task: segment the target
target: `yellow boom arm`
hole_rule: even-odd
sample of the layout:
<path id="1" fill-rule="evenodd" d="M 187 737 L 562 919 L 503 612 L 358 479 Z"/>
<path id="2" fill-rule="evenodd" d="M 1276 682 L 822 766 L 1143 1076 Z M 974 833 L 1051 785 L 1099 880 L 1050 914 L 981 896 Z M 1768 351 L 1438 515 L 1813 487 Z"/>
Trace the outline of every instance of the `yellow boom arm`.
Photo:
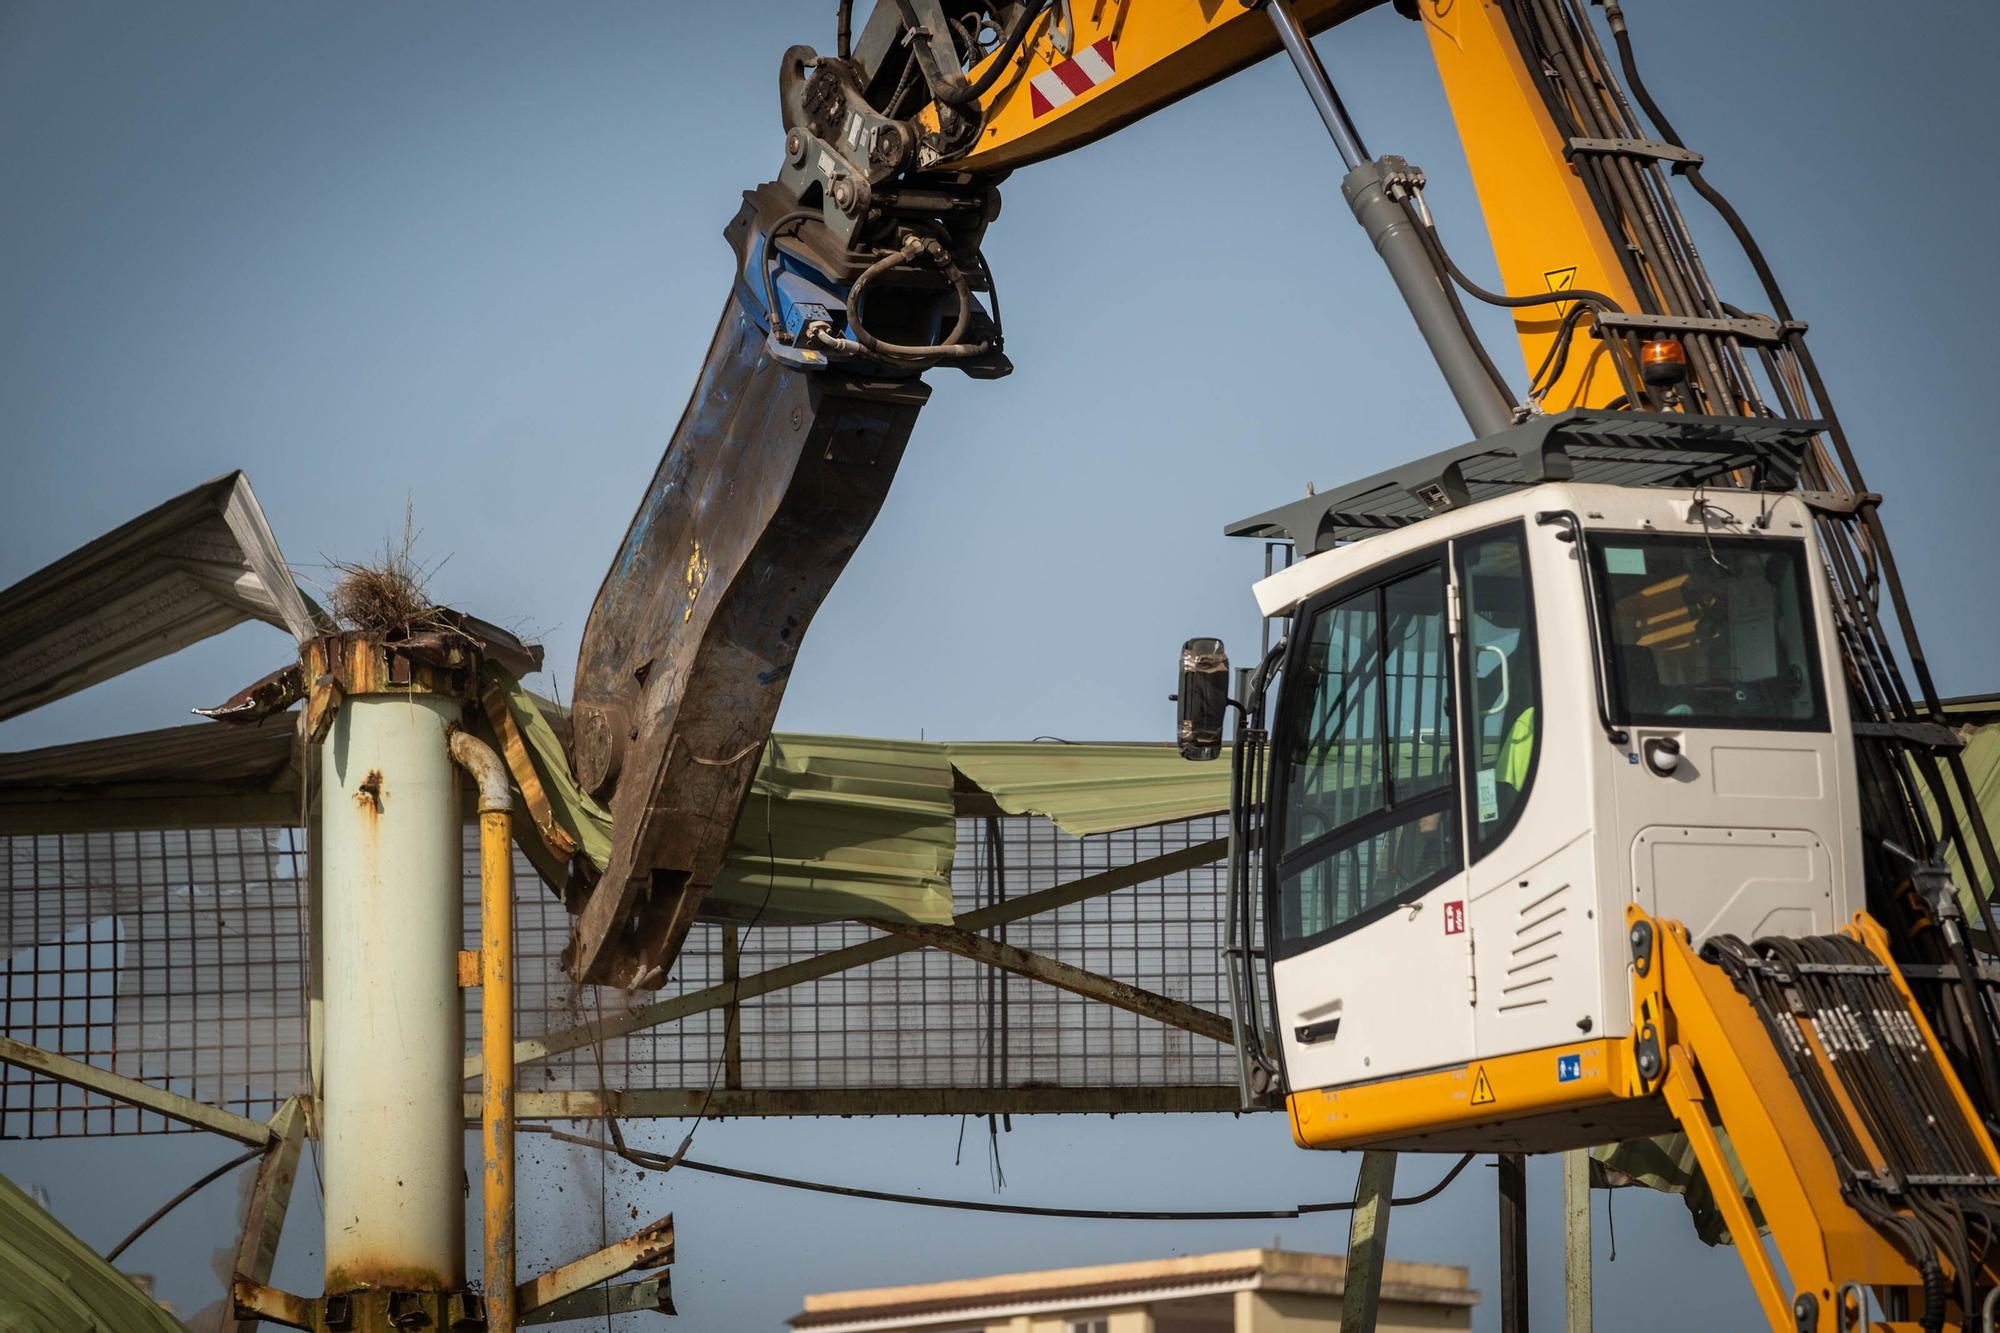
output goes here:
<path id="1" fill-rule="evenodd" d="M 982 127 L 974 146 L 952 165 L 971 172 L 1005 171 L 1083 146 L 1281 50 L 1270 16 L 1233 0 L 1096 0 L 1044 8 L 1016 52 L 991 54 L 968 73 L 975 81 L 997 62 L 1007 66 L 980 101 Z M 1615 241 L 1571 160 L 1572 152 L 1503 12 L 1492 0 L 1423 0 L 1420 16 L 1468 158 L 1506 294 L 1540 295 L 1574 288 L 1603 293 L 1628 311 L 1641 308 Z M 1626 392 L 1600 344 L 1588 355 L 1575 355 L 1539 400 L 1546 410 L 1614 404 Z M 1525 365 L 1531 371 L 1547 359 L 1571 304 L 1524 306 L 1514 320 Z M 1372 0 L 1302 0 L 1293 10 L 1305 31 L 1320 32 L 1375 6 Z M 937 129 L 936 105 L 922 113 L 925 125 Z"/>

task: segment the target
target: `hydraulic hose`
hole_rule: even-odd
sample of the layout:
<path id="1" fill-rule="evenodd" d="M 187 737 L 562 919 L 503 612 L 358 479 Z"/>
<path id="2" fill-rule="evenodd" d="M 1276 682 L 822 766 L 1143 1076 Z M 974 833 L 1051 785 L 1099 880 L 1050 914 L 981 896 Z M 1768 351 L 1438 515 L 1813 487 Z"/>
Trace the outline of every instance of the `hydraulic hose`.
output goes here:
<path id="1" fill-rule="evenodd" d="M 802 331 L 802 338 L 811 338 L 834 350 L 866 353 L 905 360 L 936 360 L 979 356 L 990 350 L 991 341 L 968 344 L 958 342 L 970 323 L 974 303 L 967 278 L 938 241 L 912 236 L 900 247 L 872 263 L 855 279 L 848 293 L 848 322 L 853 339 L 839 338 L 817 323 Z M 952 283 L 958 302 L 957 318 L 949 334 L 937 345 L 925 346 L 896 344 L 875 338 L 861 323 L 863 297 L 867 286 L 883 274 L 927 254 Z M 782 230 L 795 223 L 819 218 L 819 212 L 811 209 L 795 209 L 780 215 L 766 228 L 760 266 L 769 332 L 776 333 L 781 326 L 774 277 L 776 239 Z"/>
<path id="2" fill-rule="evenodd" d="M 1473 325 L 1451 281 L 1441 276 L 1440 283 L 1457 322 L 1478 360 L 1510 409 L 1518 409 L 1520 404 L 1510 385 L 1496 366 Z M 1433 230 L 1420 225 L 1419 234 L 1442 272 L 1445 261 Z"/>
<path id="3" fill-rule="evenodd" d="M 850 288 L 848 298 L 848 323 L 855 343 L 872 354 L 903 359 L 922 360 L 971 357 L 986 353 L 991 343 L 964 344 L 959 342 L 970 322 L 974 302 L 966 276 L 937 241 L 912 236 L 897 249 L 875 261 L 856 278 Z M 951 330 L 938 344 L 926 346 L 886 342 L 869 333 L 862 322 L 864 296 L 868 287 L 882 275 L 921 256 L 928 256 L 945 273 L 958 299 L 958 312 Z"/>
<path id="4" fill-rule="evenodd" d="M 1455 263 L 1444 246 L 1433 222 L 1408 199 L 1403 202 L 1435 263 L 1454 284 L 1481 302 L 1503 308 L 1516 309 L 1575 301 L 1543 362 L 1531 378 L 1529 398 L 1539 398 L 1545 376 L 1550 384 L 1561 375 L 1579 313 L 1587 307 L 1622 314 L 1621 304 L 1606 294 L 1590 289 L 1571 289 L 1515 297 L 1489 291 L 1470 279 Z M 1611 361 L 1630 402 L 1636 400 L 1636 385 L 1632 382 L 1623 361 L 1613 352 Z M 1515 399 L 1475 338 L 1474 345 L 1512 406 Z"/>
<path id="5" fill-rule="evenodd" d="M 1706 182 L 1699 163 L 1688 165 L 1684 174 L 1698 194 L 1716 209 L 1744 251 L 1772 303 L 1774 314 L 1783 322 L 1791 322 L 1790 309 L 1760 247 L 1739 213 L 1723 195 Z M 1684 149 L 1684 143 L 1651 94 L 1639 72 L 1631 40 L 1618 0 L 1605 0 L 1606 19 L 1619 55 L 1621 68 L 1634 96 L 1664 141 Z"/>
<path id="6" fill-rule="evenodd" d="M 1520 308 L 1574 301 L 1594 306 L 1611 313 L 1623 313 L 1623 308 L 1614 298 L 1595 290 L 1578 288 L 1516 296 L 1489 291 L 1470 279 L 1453 261 L 1437 235 L 1434 223 L 1427 221 L 1406 202 L 1405 206 L 1424 236 L 1435 257 L 1453 281 L 1467 293 L 1483 303 L 1505 308 Z"/>
<path id="7" fill-rule="evenodd" d="M 763 252 L 760 258 L 760 271 L 766 304 L 767 331 L 775 334 L 781 326 L 773 272 L 777 260 L 776 241 L 780 231 L 793 223 L 821 217 L 819 210 L 799 208 L 784 213 L 767 228 L 764 235 Z"/>
<path id="8" fill-rule="evenodd" d="M 939 94 L 939 99 L 957 107 L 976 100 L 992 88 L 1011 61 L 1026 35 L 1030 22 L 1047 8 L 1050 0 L 1025 0 L 1004 32 L 988 66 L 978 79 Z"/>

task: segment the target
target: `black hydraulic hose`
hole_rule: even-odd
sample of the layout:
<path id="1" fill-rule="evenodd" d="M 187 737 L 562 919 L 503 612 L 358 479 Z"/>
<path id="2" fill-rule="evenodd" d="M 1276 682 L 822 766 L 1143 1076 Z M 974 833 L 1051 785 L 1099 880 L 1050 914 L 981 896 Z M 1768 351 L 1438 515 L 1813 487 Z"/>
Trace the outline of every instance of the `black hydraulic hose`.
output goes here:
<path id="1" fill-rule="evenodd" d="M 1001 37 L 990 64 L 977 80 L 965 83 L 962 88 L 940 93 L 940 99 L 954 106 L 963 105 L 984 95 L 996 83 L 1024 39 L 1029 25 L 1049 4 L 1051 0 L 1025 0 Z"/>
<path id="2" fill-rule="evenodd" d="M 776 241 L 779 231 L 795 222 L 816 219 L 822 216 L 818 210 L 800 208 L 783 213 L 765 231 L 763 249 L 760 259 L 760 271 L 766 303 L 766 317 L 769 332 L 776 334 L 780 323 L 773 271 L 777 260 Z"/>
<path id="3" fill-rule="evenodd" d="M 874 354 L 904 359 L 923 360 L 936 358 L 977 356 L 988 350 L 989 343 L 962 344 L 958 341 L 970 323 L 973 301 L 965 274 L 936 243 L 911 239 L 898 249 L 874 262 L 856 278 L 848 293 L 848 323 L 855 342 Z M 951 330 L 938 344 L 928 346 L 896 344 L 880 340 L 866 330 L 862 321 L 862 305 L 866 288 L 883 274 L 927 252 L 938 263 L 950 282 L 958 299 L 957 318 Z"/>
<path id="4" fill-rule="evenodd" d="M 1945 1326 L 1948 1292 L 1942 1268 L 1934 1257 L 1926 1256 L 1920 1267 L 1924 1297 L 1923 1312 L 1919 1320 L 1919 1327 L 1926 1333 L 1941 1333 Z"/>
<path id="5" fill-rule="evenodd" d="M 1069 1208 L 998 1203 L 987 1201 L 941 1198 L 819 1182 L 680 1158 L 676 1163 L 668 1156 L 630 1148 L 621 1149 L 611 1142 L 549 1129 L 535 1129 L 552 1139 L 615 1154 L 647 1170 L 681 1169 L 797 1190 L 914 1206 L 1009 1215 L 1098 1220 L 1181 1221 L 1285 1220 L 1321 1213 L 1350 1211 L 1356 1206 L 1351 1200 L 1301 1204 L 1283 1209 L 1201 1210 L 1191 1211 Z M 1446 1190 L 1472 1161 L 1475 1154 L 1467 1151 L 1436 1184 L 1417 1195 L 1390 1199 L 1391 1206 L 1406 1207 L 1425 1202 Z"/>
<path id="6" fill-rule="evenodd" d="M 120 1255 L 152 1227 L 177 1207 L 209 1184 L 238 1167 L 264 1154 L 267 1149 L 261 1145 L 222 1163 L 183 1189 L 150 1215 L 104 1256 L 107 1263 L 115 1263 Z"/>
<path id="7" fill-rule="evenodd" d="M 1774 313 L 1780 321 L 1791 322 L 1791 312 L 1777 281 L 1760 247 L 1739 213 L 1721 193 L 1705 181 L 1700 164 L 1689 164 L 1684 173 L 1695 191 L 1717 211 L 1741 246 L 1772 303 Z M 1651 94 L 1639 72 L 1631 40 L 1618 0 L 1605 0 L 1606 18 L 1619 54 L 1621 68 L 1633 94 L 1663 140 L 1685 150 L 1684 143 Z"/>
<path id="8" fill-rule="evenodd" d="M 853 6 L 853 0 L 838 0 L 837 13 L 837 31 L 836 54 L 842 60 L 851 59 L 851 26 Z"/>
<path id="9" fill-rule="evenodd" d="M 1567 289 L 1563 291 L 1512 297 L 1486 290 L 1470 279 L 1452 260 L 1432 222 L 1419 214 L 1410 201 L 1404 200 L 1404 206 L 1436 262 L 1454 283 L 1482 302 L 1504 308 L 1521 308 L 1575 301 L 1580 309 L 1588 305 L 1613 313 L 1623 313 L 1620 304 L 1606 294 L 1589 289 Z M 1638 386 L 1631 378 L 1611 339 L 1605 339 L 1605 345 L 1628 402 L 1638 399 Z M 1499 377 L 1478 338 L 1472 335 L 1471 340 L 1482 362 L 1498 382 Z M 1502 381 L 1502 391 L 1510 405 L 1514 404 L 1513 396 Z M 1559 337 L 1562 359 L 1566 361 L 1567 343 Z M 1545 358 L 1544 371 L 1558 349 L 1552 345 L 1550 358 Z M 1538 370 L 1535 379 L 1540 379 L 1543 370 Z M 1531 397 L 1537 386 L 1531 382 Z"/>
<path id="10" fill-rule="evenodd" d="M 1577 288 L 1518 296 L 1510 296 L 1485 289 L 1466 276 L 1453 260 L 1437 235 L 1434 224 L 1425 222 L 1406 201 L 1405 208 L 1410 211 L 1413 221 L 1427 237 L 1435 255 L 1451 279 L 1472 296 L 1483 303 L 1506 308 L 1520 308 L 1574 301 L 1596 306 L 1609 313 L 1623 313 L 1623 308 L 1616 300 L 1603 293 L 1588 289 Z"/>
<path id="11" fill-rule="evenodd" d="M 1465 340 L 1503 400 L 1510 409 L 1519 409 L 1519 400 L 1491 358 L 1482 339 L 1472 324 L 1455 287 L 1448 275 L 1448 258 L 1444 255 L 1434 229 L 1423 225 L 1420 218 L 1417 231 L 1440 274 L 1440 285 Z"/>

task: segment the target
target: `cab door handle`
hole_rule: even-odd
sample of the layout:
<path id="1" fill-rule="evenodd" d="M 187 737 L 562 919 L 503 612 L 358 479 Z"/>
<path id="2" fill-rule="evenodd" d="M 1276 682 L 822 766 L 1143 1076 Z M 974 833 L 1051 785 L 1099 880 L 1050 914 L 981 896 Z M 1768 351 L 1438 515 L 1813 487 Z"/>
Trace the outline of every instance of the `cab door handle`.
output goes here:
<path id="1" fill-rule="evenodd" d="M 1332 1040 L 1337 1034 L 1341 1021 L 1338 1016 L 1331 1019 L 1295 1026 L 1295 1039 L 1302 1044 L 1313 1044 L 1323 1040 Z"/>

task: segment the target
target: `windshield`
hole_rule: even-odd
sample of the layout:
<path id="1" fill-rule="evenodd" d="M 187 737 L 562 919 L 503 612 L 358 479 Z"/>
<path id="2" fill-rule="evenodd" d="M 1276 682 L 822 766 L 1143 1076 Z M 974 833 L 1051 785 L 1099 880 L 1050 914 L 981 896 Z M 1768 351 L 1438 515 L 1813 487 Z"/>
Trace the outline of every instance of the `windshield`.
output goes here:
<path id="1" fill-rule="evenodd" d="M 1598 533 L 1588 539 L 1604 621 L 1613 709 L 1620 720 L 1639 725 L 1801 730 L 1826 728 L 1824 697 L 1812 627 L 1806 545 L 1799 540 L 1615 533 Z"/>

